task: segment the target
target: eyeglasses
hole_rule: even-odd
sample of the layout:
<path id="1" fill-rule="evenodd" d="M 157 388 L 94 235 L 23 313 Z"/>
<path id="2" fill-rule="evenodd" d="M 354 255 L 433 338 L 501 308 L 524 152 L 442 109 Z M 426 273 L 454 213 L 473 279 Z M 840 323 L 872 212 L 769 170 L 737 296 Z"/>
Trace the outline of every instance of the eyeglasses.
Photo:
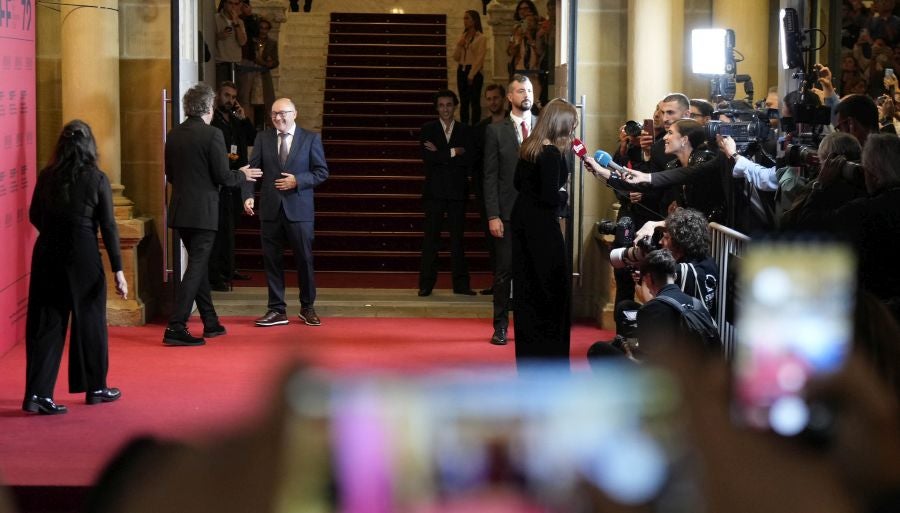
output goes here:
<path id="1" fill-rule="evenodd" d="M 704 115 L 699 113 L 694 113 L 692 112 L 689 114 L 690 118 L 695 119 L 704 117 Z"/>
<path id="2" fill-rule="evenodd" d="M 271 117 L 275 118 L 282 117 L 280 118 L 285 119 L 289 116 L 288 115 L 293 113 L 296 111 L 291 110 L 287 110 L 285 111 L 279 111 L 273 112 L 271 113 Z"/>

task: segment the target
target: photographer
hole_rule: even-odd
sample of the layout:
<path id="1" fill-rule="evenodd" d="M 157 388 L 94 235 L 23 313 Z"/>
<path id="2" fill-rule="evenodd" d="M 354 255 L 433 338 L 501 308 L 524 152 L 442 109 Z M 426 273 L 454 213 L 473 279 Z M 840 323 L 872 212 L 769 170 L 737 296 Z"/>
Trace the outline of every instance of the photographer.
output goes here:
<path id="1" fill-rule="evenodd" d="M 877 134 L 870 136 L 863 150 L 862 160 L 865 184 L 869 196 L 856 199 L 832 211 L 827 217 L 824 224 L 852 242 L 857 251 L 859 260 L 859 284 L 888 305 L 895 317 L 900 318 L 900 275 L 897 271 L 896 255 L 900 252 L 900 192 L 900 139 L 892 134 Z"/>
<path id="2" fill-rule="evenodd" d="M 697 345 L 696 349 L 707 349 L 702 346 L 703 341 L 695 340 L 695 335 L 684 331 L 681 312 L 658 298 L 663 297 L 669 298 L 682 305 L 691 305 L 694 298 L 683 291 L 676 283 L 679 267 L 670 251 L 663 249 L 650 252 L 640 265 L 640 279 L 653 298 L 646 302 L 637 312 L 637 332 L 639 343 L 639 355 L 647 355 L 652 358 L 660 353 L 664 346 L 684 342 Z M 701 314 L 707 317 L 710 324 L 714 324 L 710 311 L 701 309 Z"/>
<path id="3" fill-rule="evenodd" d="M 628 268 L 637 269 L 649 253 L 656 249 L 664 248 L 670 252 L 677 262 L 674 281 L 685 294 L 700 299 L 710 312 L 715 311 L 716 293 L 719 277 L 716 263 L 709 253 L 709 234 L 707 220 L 700 212 L 690 209 L 678 208 L 663 221 L 646 223 L 636 234 L 633 246 L 613 250 L 610 254 L 610 261 L 614 268 L 621 269 Z M 625 300 L 617 303 L 615 309 L 615 316 L 618 338 L 629 338 L 634 335 L 631 325 L 639 305 L 635 301 Z M 657 244 L 652 242 L 658 235 L 662 235 Z"/>
<path id="4" fill-rule="evenodd" d="M 850 133 L 834 132 L 826 136 L 819 145 L 816 159 L 820 167 L 815 178 L 797 196 L 792 206 L 784 212 L 780 222 L 781 228 L 791 230 L 817 230 L 825 228 L 823 221 L 825 214 L 857 198 L 865 195 L 862 173 L 857 164 L 848 164 L 859 162 L 861 151 L 860 143 Z"/>

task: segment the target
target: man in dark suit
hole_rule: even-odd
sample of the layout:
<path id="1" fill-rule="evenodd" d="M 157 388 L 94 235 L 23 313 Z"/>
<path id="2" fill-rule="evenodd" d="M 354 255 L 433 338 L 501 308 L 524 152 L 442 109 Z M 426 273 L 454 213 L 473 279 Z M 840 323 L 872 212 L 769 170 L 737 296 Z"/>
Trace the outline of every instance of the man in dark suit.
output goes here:
<path id="1" fill-rule="evenodd" d="M 530 110 L 534 99 L 533 87 L 528 77 L 516 73 L 509 84 L 507 95 L 511 112 L 503 121 L 489 125 L 485 133 L 484 168 L 484 187 L 485 207 L 490 232 L 494 240 L 493 322 L 494 332 L 490 340 L 491 344 L 502 345 L 507 344 L 507 332 L 509 316 L 512 269 L 512 245 L 510 223 L 512 209 L 518 193 L 513 184 L 515 172 L 519 158 L 519 148 L 524 138 L 528 136 L 536 121 Z"/>
<path id="2" fill-rule="evenodd" d="M 222 131 L 226 148 L 230 169 L 239 169 L 248 163 L 248 145 L 253 142 L 257 131 L 246 116 L 243 107 L 237 100 L 237 87 L 233 82 L 225 81 L 220 84 L 217 93 L 215 110 L 210 125 Z M 219 215 L 219 226 L 209 264 L 209 279 L 212 290 L 221 291 L 228 291 L 230 282 L 235 279 L 247 280 L 249 276 L 238 274 L 235 268 L 234 249 L 236 215 L 240 212 L 238 205 L 241 201 L 240 188 L 224 186 L 220 188 Z"/>
<path id="3" fill-rule="evenodd" d="M 454 120 L 454 114 L 459 101 L 457 95 L 449 90 L 440 90 L 435 95 L 434 103 L 439 119 L 425 123 L 420 131 L 420 142 L 422 146 L 422 158 L 425 164 L 425 179 L 423 193 L 423 203 L 425 213 L 423 246 L 419 280 L 419 296 L 430 296 L 437 279 L 437 262 L 441 230 L 445 213 L 451 241 L 452 279 L 454 294 L 476 295 L 471 289 L 463 242 L 466 205 L 468 197 L 468 179 L 472 149 L 470 127 Z"/>
<path id="4" fill-rule="evenodd" d="M 261 241 L 268 287 L 268 311 L 254 323 L 263 327 L 287 324 L 283 259 L 285 242 L 289 243 L 295 257 L 300 287 L 300 320 L 311 326 L 319 326 L 321 322 L 314 308 L 316 293 L 313 263 L 312 244 L 314 237 L 314 214 L 313 189 L 326 180 L 329 174 L 320 135 L 296 126 L 296 107 L 290 99 L 282 98 L 273 103 L 271 115 L 274 128 L 258 133 L 250 159 L 250 165 L 262 168 L 259 214 L 261 225 Z M 254 215 L 253 187 L 246 183 L 242 192 L 245 213 Z"/>
<path id="5" fill-rule="evenodd" d="M 488 228 L 488 221 L 485 208 L 484 191 L 484 174 L 483 169 L 485 138 L 486 129 L 488 125 L 501 122 L 508 116 L 506 105 L 506 92 L 504 86 L 492 82 L 485 87 L 484 99 L 489 112 L 488 116 L 479 121 L 473 128 L 473 141 L 475 153 L 472 159 L 472 184 L 479 214 L 480 227 L 485 237 L 485 246 L 489 253 L 491 270 L 495 267 L 495 253 L 493 239 Z M 493 286 L 479 291 L 483 295 L 493 295 Z"/>
<path id="6" fill-rule="evenodd" d="M 206 84 L 197 84 L 186 92 L 182 101 L 187 119 L 170 131 L 165 144 L 165 166 L 167 181 L 172 184 L 172 193 L 168 211 L 168 226 L 176 230 L 188 253 L 187 267 L 178 288 L 172 314 L 165 332 L 163 341 L 165 345 L 182 346 L 202 345 L 206 340 L 190 335 L 186 325 L 195 300 L 204 326 L 203 336 L 208 338 L 223 335 L 227 332 L 219 321 L 212 302 L 207 268 L 219 223 L 219 186 L 236 186 L 244 182 L 251 182 L 262 174 L 260 170 L 245 166 L 240 169 L 229 170 L 227 151 L 221 131 L 209 125 L 213 116 L 213 104 L 216 93 Z"/>

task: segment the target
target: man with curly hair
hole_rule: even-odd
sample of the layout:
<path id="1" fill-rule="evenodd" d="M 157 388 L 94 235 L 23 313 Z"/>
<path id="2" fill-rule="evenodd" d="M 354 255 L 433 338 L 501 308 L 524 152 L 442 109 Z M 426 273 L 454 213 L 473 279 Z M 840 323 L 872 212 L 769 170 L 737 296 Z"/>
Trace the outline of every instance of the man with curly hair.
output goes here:
<path id="1" fill-rule="evenodd" d="M 678 208 L 666 218 L 661 242 L 662 246 L 670 251 L 678 264 L 676 271 L 676 283 L 682 291 L 691 296 L 701 299 L 710 311 L 714 311 L 718 281 L 718 267 L 709 252 L 710 240 L 707 218 L 695 209 Z"/>

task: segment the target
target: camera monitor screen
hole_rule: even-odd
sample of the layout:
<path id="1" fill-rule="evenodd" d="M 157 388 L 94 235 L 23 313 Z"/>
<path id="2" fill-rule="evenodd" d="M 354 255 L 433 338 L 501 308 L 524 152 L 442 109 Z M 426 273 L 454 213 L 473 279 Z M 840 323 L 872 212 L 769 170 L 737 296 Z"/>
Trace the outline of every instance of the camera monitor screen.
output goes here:
<path id="1" fill-rule="evenodd" d="M 599 373 L 576 376 L 550 369 L 523 377 L 503 377 L 504 370 L 425 377 L 372 377 L 335 379 L 298 375 L 291 382 L 289 394 L 292 412 L 288 469 L 282 489 L 281 511 L 394 513 L 415 512 L 570 512 L 585 490 L 593 490 L 618 503 L 631 505 L 660 503 L 673 482 L 682 448 L 676 415 L 680 400 L 669 377 L 659 371 L 637 368 L 628 361 L 627 368 L 612 364 Z"/>
<path id="2" fill-rule="evenodd" d="M 739 420 L 750 426 L 773 430 L 785 436 L 798 435 L 809 427 L 810 410 L 803 398 L 806 383 L 814 376 L 835 372 L 840 369 L 850 349 L 855 291 L 855 257 L 848 247 L 836 243 L 814 242 L 754 242 L 744 255 L 739 272 L 739 301 L 736 328 L 737 341 L 735 354 L 734 401 Z"/>

